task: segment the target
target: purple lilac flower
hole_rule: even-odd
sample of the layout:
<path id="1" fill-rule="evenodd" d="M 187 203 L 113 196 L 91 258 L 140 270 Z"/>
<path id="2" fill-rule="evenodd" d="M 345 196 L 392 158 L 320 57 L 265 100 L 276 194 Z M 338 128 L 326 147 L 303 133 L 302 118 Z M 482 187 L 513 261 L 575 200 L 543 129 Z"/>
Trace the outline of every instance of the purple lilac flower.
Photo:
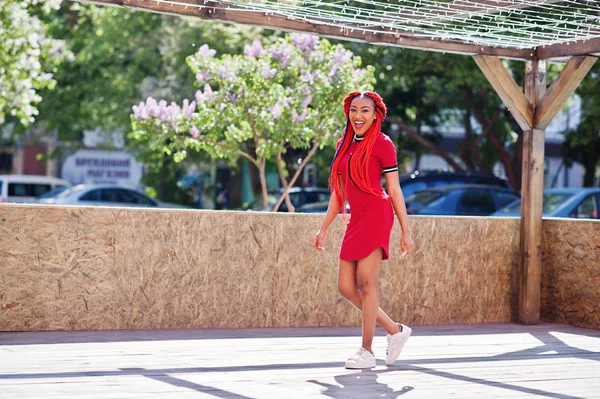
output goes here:
<path id="1" fill-rule="evenodd" d="M 211 85 L 205 84 L 204 90 L 203 94 L 201 90 L 197 90 L 195 94 L 196 101 L 198 104 L 203 103 L 203 102 L 212 100 L 214 94 L 210 86 Z"/>
<path id="2" fill-rule="evenodd" d="M 301 122 L 306 118 L 307 114 L 307 110 L 305 108 L 304 110 L 299 116 L 294 108 L 291 112 L 292 114 L 292 118 L 294 122 Z"/>
<path id="3" fill-rule="evenodd" d="M 245 44 L 244 47 L 244 53 L 247 57 L 252 58 L 256 58 L 263 55 L 265 51 L 260 40 L 259 39 L 255 39 L 252 44 L 253 45 Z"/>
<path id="4" fill-rule="evenodd" d="M 236 103 L 237 100 L 237 96 L 234 94 L 230 92 L 228 92 L 227 95 L 229 99 L 231 102 L 232 103 Z"/>
<path id="5" fill-rule="evenodd" d="M 200 136 L 200 132 L 199 129 L 194 126 L 190 129 L 190 133 L 193 138 L 196 139 Z"/>
<path id="6" fill-rule="evenodd" d="M 218 73 L 221 79 L 227 80 L 232 78 L 235 76 L 235 72 L 230 66 L 227 60 L 218 68 Z"/>
<path id="7" fill-rule="evenodd" d="M 312 75 L 309 71 L 303 70 L 301 72 L 301 76 L 310 84 L 308 85 L 313 85 L 315 80 L 313 74 Z"/>
<path id="8" fill-rule="evenodd" d="M 312 96 L 308 96 L 301 104 L 301 107 L 304 109 L 306 109 L 312 100 L 313 97 Z"/>
<path id="9" fill-rule="evenodd" d="M 134 117 L 138 120 L 145 120 L 149 118 L 149 116 L 146 105 L 143 101 L 139 101 L 141 102 L 136 106 L 135 104 L 132 108 L 134 113 Z"/>
<path id="10" fill-rule="evenodd" d="M 196 79 L 201 83 L 202 83 L 208 80 L 209 76 L 209 72 L 207 71 L 201 71 L 196 74 Z"/>
<path id="11" fill-rule="evenodd" d="M 270 66 L 269 64 L 265 64 L 263 70 L 263 75 L 266 79 L 270 79 L 274 77 L 277 71 L 275 68 L 269 68 Z"/>
<path id="12" fill-rule="evenodd" d="M 181 108 L 177 103 L 173 102 L 167 108 L 167 116 L 170 117 L 174 118 L 180 115 L 181 113 Z"/>
<path id="13" fill-rule="evenodd" d="M 283 108 L 280 102 L 278 101 L 274 106 L 270 108 L 270 111 L 274 119 L 278 119 L 281 115 L 283 110 Z"/>
<path id="14" fill-rule="evenodd" d="M 275 45 L 270 48 L 271 57 L 279 61 L 281 67 L 284 68 L 288 65 L 291 57 L 291 48 L 286 43 L 282 43 L 279 47 L 275 46 Z"/>
<path id="15" fill-rule="evenodd" d="M 310 56 L 313 50 L 317 47 L 318 41 L 318 37 L 313 35 L 294 33 L 291 36 L 291 40 L 292 44 L 302 51 L 308 56 Z"/>
<path id="16" fill-rule="evenodd" d="M 183 109 L 183 114 L 188 118 L 190 118 L 194 112 L 196 107 L 196 102 L 192 100 L 191 104 L 188 99 L 184 99 L 183 104 L 182 111 Z"/>
<path id="17" fill-rule="evenodd" d="M 216 50 L 212 49 L 211 50 L 207 44 L 205 44 L 200 47 L 198 52 L 198 56 L 202 58 L 212 58 L 215 56 L 216 52 Z"/>
<path id="18" fill-rule="evenodd" d="M 160 120 L 164 122 L 167 118 L 168 117 L 167 110 L 167 103 L 165 100 L 161 100 L 158 104 L 158 108 L 155 113 L 154 116 L 158 118 Z"/>
<path id="19" fill-rule="evenodd" d="M 349 62 L 352 57 L 353 57 L 353 53 L 352 52 L 345 49 L 341 46 L 338 46 L 333 56 L 333 62 L 334 66 L 338 66 L 345 63 Z"/>
<path id="20" fill-rule="evenodd" d="M 148 97 L 146 101 L 146 108 L 149 115 L 150 116 L 154 116 L 158 114 L 159 107 L 157 101 L 152 97 Z"/>

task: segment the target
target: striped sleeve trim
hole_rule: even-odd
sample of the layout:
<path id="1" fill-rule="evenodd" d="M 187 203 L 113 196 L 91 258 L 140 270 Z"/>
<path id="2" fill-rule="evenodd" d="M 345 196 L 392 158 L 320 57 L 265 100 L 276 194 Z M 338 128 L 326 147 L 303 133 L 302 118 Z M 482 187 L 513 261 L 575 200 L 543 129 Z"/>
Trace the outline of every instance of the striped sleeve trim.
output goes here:
<path id="1" fill-rule="evenodd" d="M 396 165 L 392 166 L 383 168 L 382 174 L 383 172 L 383 174 L 396 171 L 398 170 L 398 165 Z"/>

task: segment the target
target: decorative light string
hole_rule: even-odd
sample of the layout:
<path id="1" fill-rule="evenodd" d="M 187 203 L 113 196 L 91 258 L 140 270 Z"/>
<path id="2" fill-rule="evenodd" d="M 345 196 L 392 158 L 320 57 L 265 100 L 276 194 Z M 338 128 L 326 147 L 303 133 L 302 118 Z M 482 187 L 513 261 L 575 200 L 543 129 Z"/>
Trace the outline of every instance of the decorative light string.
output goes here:
<path id="1" fill-rule="evenodd" d="M 485 1 L 465 0 L 442 1 L 434 0 L 262 0 L 206 0 L 202 3 L 189 3 L 182 0 L 146 0 L 151 2 L 188 7 L 254 13 L 338 28 L 342 31 L 382 34 L 407 37 L 435 39 L 460 42 L 493 47 L 503 47 L 519 49 L 527 49 L 555 44 L 600 38 L 600 0 L 489 0 Z"/>

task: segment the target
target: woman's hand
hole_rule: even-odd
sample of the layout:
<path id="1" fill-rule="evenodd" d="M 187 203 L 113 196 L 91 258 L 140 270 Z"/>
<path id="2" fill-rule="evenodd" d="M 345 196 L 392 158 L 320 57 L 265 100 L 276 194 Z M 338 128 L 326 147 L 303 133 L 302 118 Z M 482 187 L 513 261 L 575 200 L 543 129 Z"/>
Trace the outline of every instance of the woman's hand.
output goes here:
<path id="1" fill-rule="evenodd" d="M 313 246 L 316 250 L 320 251 L 324 251 L 323 243 L 325 239 L 326 235 L 326 230 L 319 229 L 319 231 L 314 235 L 313 240 Z"/>
<path id="2" fill-rule="evenodd" d="M 401 237 L 400 242 L 402 253 L 403 256 L 406 256 L 411 253 L 413 248 L 413 244 L 410 233 L 408 232 L 403 232 Z"/>

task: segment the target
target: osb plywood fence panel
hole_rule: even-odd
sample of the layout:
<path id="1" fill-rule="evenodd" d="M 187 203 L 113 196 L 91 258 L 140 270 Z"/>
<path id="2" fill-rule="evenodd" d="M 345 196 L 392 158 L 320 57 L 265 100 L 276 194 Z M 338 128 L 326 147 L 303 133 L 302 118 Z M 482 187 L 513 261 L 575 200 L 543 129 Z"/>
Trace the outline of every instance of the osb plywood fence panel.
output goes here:
<path id="1" fill-rule="evenodd" d="M 321 215 L 209 211 L 0 205 L 0 331 L 11 331 L 179 328 L 321 326 L 360 326 L 360 314 L 337 293 L 337 273 L 338 251 L 345 228 L 340 217 L 328 231 L 325 253 L 318 253 L 311 247 L 312 237 L 323 219 Z M 511 321 L 516 310 L 518 254 L 518 219 L 410 217 L 415 252 L 404 259 L 399 250 L 400 229 L 396 223 L 392 236 L 391 259 L 384 262 L 380 275 L 380 298 L 382 308 L 396 320 L 412 324 L 437 324 Z"/>
<path id="2" fill-rule="evenodd" d="M 542 317 L 544 321 L 568 324 L 576 326 L 600 329 L 600 221 L 556 220 L 544 220 L 542 290 Z"/>

